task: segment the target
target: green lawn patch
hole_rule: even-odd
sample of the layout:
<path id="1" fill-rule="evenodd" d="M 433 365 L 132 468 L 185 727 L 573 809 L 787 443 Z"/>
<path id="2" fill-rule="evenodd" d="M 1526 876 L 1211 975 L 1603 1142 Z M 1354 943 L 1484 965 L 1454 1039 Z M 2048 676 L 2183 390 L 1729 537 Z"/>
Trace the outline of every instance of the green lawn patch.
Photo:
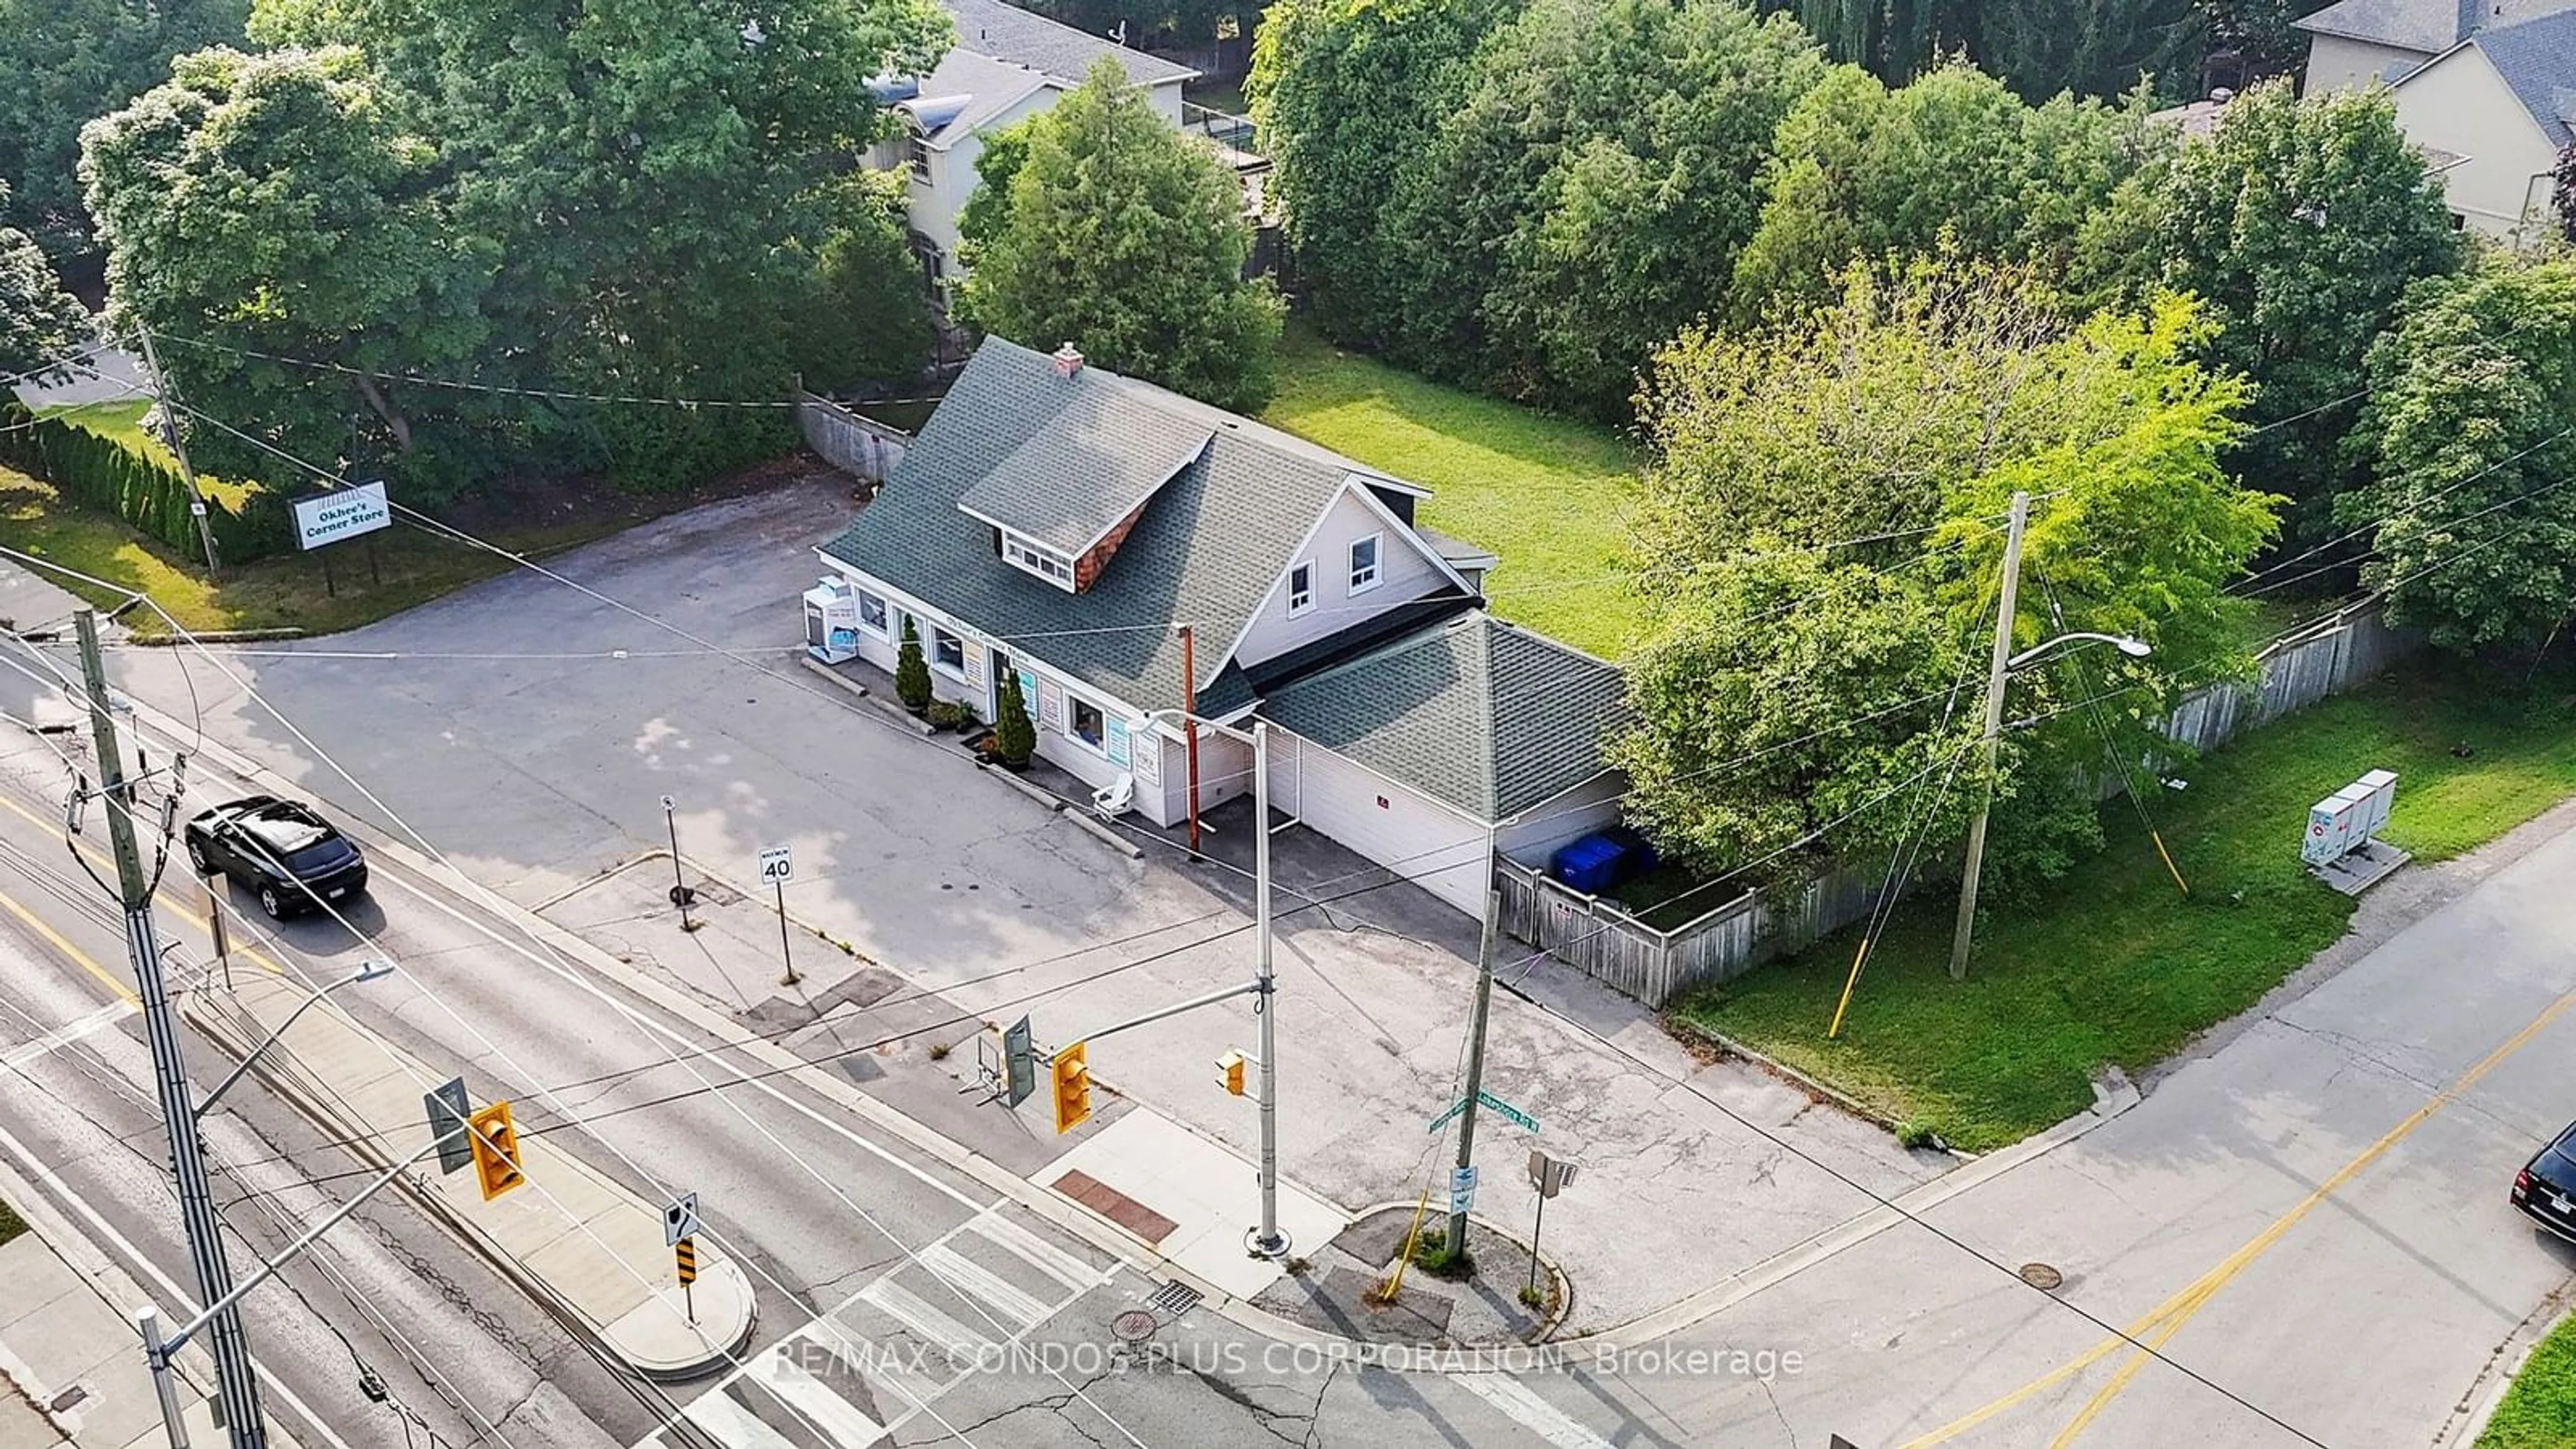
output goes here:
<path id="1" fill-rule="evenodd" d="M 1420 510 L 1421 523 L 1493 551 L 1502 561 L 1487 580 L 1496 614 L 1607 658 L 1621 655 L 1638 618 L 1637 602 L 1627 580 L 1630 511 L 1638 495 L 1638 454 L 1611 431 L 1435 384 L 1292 327 L 1281 347 L 1279 393 L 1262 420 L 1433 491 Z"/>
<path id="2" fill-rule="evenodd" d="M 227 568 L 219 581 L 208 577 L 200 562 L 137 532 L 116 518 L 62 503 L 52 486 L 0 466 L 0 544 L 117 586 L 100 588 L 36 566 L 19 565 L 105 610 L 125 601 L 124 589 L 146 594 L 192 633 L 287 628 L 323 635 L 363 626 L 514 567 L 499 555 L 401 524 L 373 536 L 374 563 L 366 543 L 350 542 L 331 549 L 328 570 L 320 554 L 291 554 Z M 508 503 L 511 514 L 545 521 L 500 525 L 480 518 L 461 520 L 461 526 L 514 553 L 541 557 L 605 537 L 657 517 L 794 474 L 803 466 L 791 457 L 691 491 L 641 495 L 567 485 L 532 490 Z M 138 609 L 121 616 L 126 627 L 147 638 L 167 632 L 156 615 Z M 206 492 L 230 499 L 249 492 L 243 485 L 205 479 Z M 117 421 L 82 416 L 82 424 L 107 432 Z M 28 628 L 47 621 L 19 619 L 10 624 Z"/>
<path id="3" fill-rule="evenodd" d="M 4 1202 L 0 1202 L 0 1244 L 4 1244 L 26 1232 L 27 1225 L 14 1209 Z"/>
<path id="4" fill-rule="evenodd" d="M 2345 930 L 2354 902 L 2307 877 L 2295 854 L 2307 806 L 2372 767 L 2393 768 L 2401 778 L 2387 837 L 2425 859 L 2442 859 L 2489 840 L 2576 792 L 2576 681 L 2562 674 L 2531 682 L 2429 657 L 2408 666 L 2413 675 L 2296 714 L 2200 761 L 2185 792 L 2159 791 L 2149 804 L 2194 895 L 2181 899 L 2126 801 L 2105 805 L 2109 848 L 2056 883 L 2030 908 L 1991 911 L 1980 927 L 1969 981 L 1950 982 L 1946 969 L 1956 893 L 1929 889 L 1910 900 L 1871 956 L 1839 1040 L 1825 1034 L 1859 940 L 1855 930 L 1677 1004 L 1675 1013 L 1828 1080 L 1896 1119 L 1923 1122 L 1964 1148 L 1984 1150 L 2016 1141 L 2090 1104 L 2089 1075 L 2105 1061 L 2135 1072 L 2174 1053 L 2200 1031 L 2240 1013 Z"/>
<path id="5" fill-rule="evenodd" d="M 2576 1316 L 2561 1320 L 2537 1347 L 2515 1378 L 2476 1444 L 2476 1449 L 2561 1449 L 2576 1442 Z"/>

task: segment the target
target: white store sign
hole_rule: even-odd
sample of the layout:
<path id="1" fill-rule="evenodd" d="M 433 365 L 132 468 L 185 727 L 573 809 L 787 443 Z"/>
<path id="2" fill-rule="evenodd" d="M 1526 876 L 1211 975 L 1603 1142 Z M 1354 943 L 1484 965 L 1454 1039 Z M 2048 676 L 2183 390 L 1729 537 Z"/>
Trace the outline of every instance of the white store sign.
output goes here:
<path id="1" fill-rule="evenodd" d="M 390 527 L 391 513 L 385 485 L 379 481 L 340 489 L 323 495 L 296 501 L 293 505 L 300 549 L 308 550 Z"/>

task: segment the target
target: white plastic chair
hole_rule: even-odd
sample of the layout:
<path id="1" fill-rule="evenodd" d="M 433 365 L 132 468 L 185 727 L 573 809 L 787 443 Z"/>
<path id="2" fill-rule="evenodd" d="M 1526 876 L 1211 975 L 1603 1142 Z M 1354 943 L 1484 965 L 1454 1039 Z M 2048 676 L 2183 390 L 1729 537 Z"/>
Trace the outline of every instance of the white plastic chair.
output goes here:
<path id="1" fill-rule="evenodd" d="M 1095 791 L 1091 799 L 1095 812 L 1104 819 L 1114 819 L 1132 809 L 1135 783 L 1133 776 L 1123 774 L 1109 786 Z"/>

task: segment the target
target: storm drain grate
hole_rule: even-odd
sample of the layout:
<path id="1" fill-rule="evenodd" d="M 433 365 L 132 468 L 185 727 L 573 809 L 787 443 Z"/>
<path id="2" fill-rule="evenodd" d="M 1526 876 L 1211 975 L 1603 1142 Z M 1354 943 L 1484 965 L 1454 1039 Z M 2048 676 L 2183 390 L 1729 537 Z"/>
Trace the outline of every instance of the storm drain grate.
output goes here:
<path id="1" fill-rule="evenodd" d="M 1185 1283 L 1174 1281 L 1162 1285 L 1147 1301 L 1149 1307 L 1173 1317 L 1184 1315 L 1202 1302 L 1203 1295 Z"/>

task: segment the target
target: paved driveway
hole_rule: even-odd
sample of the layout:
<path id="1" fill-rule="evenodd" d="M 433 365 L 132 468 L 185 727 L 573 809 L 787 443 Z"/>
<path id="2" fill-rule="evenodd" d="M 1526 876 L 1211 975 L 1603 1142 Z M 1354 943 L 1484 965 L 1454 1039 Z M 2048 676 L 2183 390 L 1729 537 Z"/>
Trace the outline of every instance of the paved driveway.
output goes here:
<path id="1" fill-rule="evenodd" d="M 667 842 L 659 796 L 676 797 L 683 854 L 746 883 L 761 845 L 791 842 L 797 857 L 790 911 L 974 1011 L 1151 955 L 1159 957 L 1036 1006 L 1046 1041 L 1250 975 L 1246 937 L 1192 944 L 1247 922 L 1241 882 L 1159 852 L 1131 861 L 975 768 L 951 743 L 927 741 L 801 668 L 799 594 L 816 576 L 811 549 L 847 522 L 846 490 L 814 482 L 702 507 L 551 561 L 548 567 L 687 632 L 684 639 L 563 584 L 522 571 L 346 636 L 226 654 L 233 668 L 402 819 L 486 884 L 536 908 Z M 1541 968 L 1527 988 L 1657 1064 L 1647 1073 L 1553 1016 L 1498 998 L 1488 1087 L 1540 1116 L 1546 1146 L 1586 1164 L 1583 1186 L 1550 1206 L 1546 1232 L 1577 1280 L 1576 1327 L 1608 1326 L 1668 1304 L 1861 1211 L 1867 1201 L 1676 1083 L 1686 1076 L 1741 1118 L 1764 1124 L 1883 1193 L 1908 1187 L 1941 1167 L 1745 1068 L 1692 1061 L 1635 1005 Z M 1288 1178 L 1350 1208 L 1415 1197 L 1450 1147 L 1423 1124 L 1455 1095 L 1475 948 L 1473 924 L 1407 885 L 1282 923 L 1282 1163 Z M 1243 1149 L 1254 1143 L 1253 1109 L 1212 1086 L 1212 1058 L 1253 1041 L 1246 1014 L 1230 1005 L 1175 1019 L 1096 1047 L 1091 1068 L 1124 1093 Z M 116 656 L 123 687 L 272 764 L 351 815 L 392 829 L 392 821 L 205 661 L 139 648 Z M 1517 1166 L 1528 1142 L 1489 1133 L 1481 1215 L 1525 1226 L 1532 1203 Z M 1312 836 L 1283 838 L 1283 872 L 1326 881 L 1363 863 Z M 556 918 L 616 935 L 640 929 L 566 914 Z M 734 1001 L 772 1021 L 781 1002 Z"/>

